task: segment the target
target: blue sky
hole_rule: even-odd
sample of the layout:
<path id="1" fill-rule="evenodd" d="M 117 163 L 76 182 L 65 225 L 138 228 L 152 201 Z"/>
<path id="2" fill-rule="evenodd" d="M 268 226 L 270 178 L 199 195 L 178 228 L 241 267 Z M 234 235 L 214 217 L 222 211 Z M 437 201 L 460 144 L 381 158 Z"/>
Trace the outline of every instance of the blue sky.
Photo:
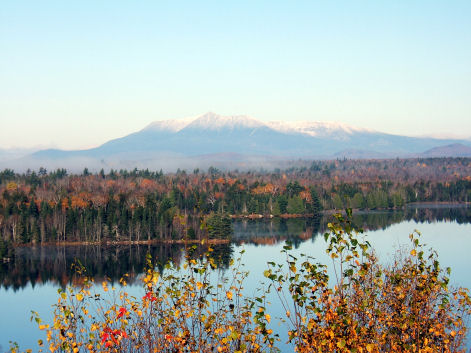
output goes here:
<path id="1" fill-rule="evenodd" d="M 0 148 L 11 147 L 54 146 L 65 148 L 83 148 L 93 146 L 140 129 L 154 120 L 193 116 L 210 111 L 225 115 L 246 114 L 262 120 L 296 120 L 337 121 L 387 132 L 411 135 L 434 134 L 471 136 L 471 1 L 273 1 L 56 1 L 16 0 L 0 2 Z"/>

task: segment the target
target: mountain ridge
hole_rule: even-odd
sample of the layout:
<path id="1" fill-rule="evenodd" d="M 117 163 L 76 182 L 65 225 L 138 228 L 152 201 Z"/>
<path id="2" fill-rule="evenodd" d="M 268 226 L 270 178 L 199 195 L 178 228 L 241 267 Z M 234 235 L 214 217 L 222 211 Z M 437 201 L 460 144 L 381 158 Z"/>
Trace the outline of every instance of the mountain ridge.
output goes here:
<path id="1" fill-rule="evenodd" d="M 247 160 L 274 160 L 356 158 L 389 158 L 426 156 L 425 152 L 434 149 L 459 143 L 463 148 L 447 148 L 447 155 L 453 155 L 455 150 L 461 156 L 467 153 L 466 147 L 471 149 L 471 141 L 447 139 L 421 138 L 389 134 L 369 129 L 355 127 L 340 123 L 324 122 L 295 122 L 291 121 L 265 122 L 243 115 L 223 116 L 210 112 L 199 116 L 183 119 L 154 121 L 138 131 L 116 139 L 111 140 L 95 148 L 71 151 L 52 149 L 38 151 L 22 162 L 52 164 L 65 163 L 75 159 L 78 164 L 87 162 L 112 168 L 128 167 L 134 164 L 151 168 L 155 165 L 159 168 L 168 163 L 195 164 L 199 161 L 210 163 L 211 159 L 227 161 L 228 165 L 236 162 L 243 165 L 244 155 Z"/>
<path id="2" fill-rule="evenodd" d="M 199 116 L 187 118 L 175 119 L 157 120 L 152 122 L 140 131 L 149 130 L 167 130 L 177 132 L 189 127 L 207 128 L 212 129 L 226 127 L 249 127 L 253 128 L 260 127 L 268 127 L 280 132 L 287 132 L 302 133 L 312 136 L 320 135 L 314 130 L 335 131 L 341 130 L 346 133 L 350 133 L 359 131 L 370 132 L 378 132 L 371 129 L 357 127 L 338 122 L 316 121 L 270 121 L 266 122 L 259 120 L 247 115 L 240 115 L 224 116 L 209 112 Z"/>

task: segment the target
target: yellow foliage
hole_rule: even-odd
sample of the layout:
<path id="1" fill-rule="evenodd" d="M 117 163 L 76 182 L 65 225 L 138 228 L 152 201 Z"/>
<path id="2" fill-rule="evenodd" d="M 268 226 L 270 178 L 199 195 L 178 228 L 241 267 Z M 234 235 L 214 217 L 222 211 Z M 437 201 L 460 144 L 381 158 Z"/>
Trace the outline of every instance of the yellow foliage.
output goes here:
<path id="1" fill-rule="evenodd" d="M 349 220 L 337 215 L 338 222 L 329 223 L 331 233 L 327 235 L 328 251 L 338 275 L 332 286 L 325 266 L 314 263 L 309 259 L 301 263 L 290 257 L 288 245 L 284 251 L 288 260 L 288 267 L 272 265 L 264 274 L 272 282 L 283 307 L 289 340 L 294 344 L 297 352 L 375 353 L 384 352 L 459 352 L 466 341 L 466 318 L 471 309 L 471 302 L 466 289 L 451 290 L 433 252 L 425 255 L 421 243 L 411 234 L 412 250 L 403 253 L 390 265 L 382 266 L 367 243 L 360 241 Z M 94 281 L 86 279 L 60 292 L 59 299 L 54 309 L 53 323 L 49 326 L 37 318 L 39 329 L 46 330 L 49 351 L 82 352 L 215 352 L 269 352 L 275 344 L 271 315 L 267 312 L 265 296 L 248 299 L 242 295 L 244 272 L 239 271 L 240 262 L 231 265 L 231 279 L 225 277 L 215 285 L 211 281 L 211 271 L 218 266 L 209 253 L 203 256 L 187 259 L 183 267 L 167 266 L 163 274 L 159 274 L 149 259 L 148 269 L 142 279 L 144 294 L 143 298 L 134 298 L 124 291 L 118 292 L 105 281 L 101 284 L 106 295 L 94 293 Z M 81 314 L 92 313 L 85 320 Z"/>
<path id="2" fill-rule="evenodd" d="M 6 187 L 8 191 L 10 191 L 17 190 L 18 186 L 15 182 L 9 182 Z"/>

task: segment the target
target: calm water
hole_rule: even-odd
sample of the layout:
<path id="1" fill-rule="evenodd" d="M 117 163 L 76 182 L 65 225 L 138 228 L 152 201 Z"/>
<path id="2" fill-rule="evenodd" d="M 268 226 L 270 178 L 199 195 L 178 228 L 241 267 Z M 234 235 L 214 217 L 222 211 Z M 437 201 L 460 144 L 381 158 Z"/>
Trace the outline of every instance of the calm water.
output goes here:
<path id="1" fill-rule="evenodd" d="M 42 337 L 36 326 L 29 321 L 31 310 L 37 310 L 45 320 L 50 317 L 51 307 L 57 299 L 57 289 L 73 282 L 74 273 L 70 266 L 77 258 L 97 280 L 107 277 L 116 282 L 125 273 L 130 273 L 131 287 L 127 289 L 139 296 L 141 292 L 138 277 L 145 267 L 145 256 L 148 252 L 163 264 L 169 260 L 180 261 L 184 252 L 183 245 L 158 245 L 154 246 L 94 246 L 18 248 L 13 262 L 0 263 L 0 353 L 8 349 L 10 340 L 18 342 L 21 348 L 36 348 L 37 339 Z M 441 205 L 422 205 L 408 208 L 404 211 L 356 213 L 354 223 L 363 228 L 369 240 L 382 259 L 388 259 L 395 250 L 408 243 L 408 235 L 416 229 L 420 230 L 423 241 L 438 251 L 441 264 L 452 268 L 452 284 L 471 288 L 471 277 L 467 274 L 471 261 L 468 254 L 471 247 L 471 208 Z M 247 293 L 253 293 L 264 279 L 262 274 L 268 261 L 283 262 L 280 252 L 287 239 L 294 243 L 294 252 L 308 254 L 327 264 L 331 261 L 325 256 L 325 243 L 322 236 L 331 218 L 326 216 L 320 219 L 262 220 L 252 221 L 240 220 L 234 221 L 234 239 L 232 244 L 216 246 L 215 251 L 219 253 L 223 265 L 244 248 L 243 262 L 250 275 L 245 285 Z M 278 314 L 275 299 L 270 310 L 274 318 Z M 283 351 L 292 351 L 292 347 L 283 347 Z M 204 252 L 206 248 L 200 247 L 197 251 Z"/>

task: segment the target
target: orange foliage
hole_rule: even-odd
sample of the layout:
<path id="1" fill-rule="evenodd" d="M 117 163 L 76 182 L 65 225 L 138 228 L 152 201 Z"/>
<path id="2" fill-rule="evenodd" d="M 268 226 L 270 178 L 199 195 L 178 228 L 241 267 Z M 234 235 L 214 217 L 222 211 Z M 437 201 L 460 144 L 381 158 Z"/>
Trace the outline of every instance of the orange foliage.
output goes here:
<path id="1" fill-rule="evenodd" d="M 304 190 L 302 191 L 301 191 L 299 195 L 302 199 L 308 201 L 306 202 L 311 202 L 311 194 L 308 190 Z"/>
<path id="2" fill-rule="evenodd" d="M 260 185 L 253 189 L 252 192 L 254 194 L 264 194 L 273 193 L 275 189 L 275 187 L 270 183 L 269 183 L 265 185 L 264 186 Z"/>
<path id="3" fill-rule="evenodd" d="M 440 267 L 434 252 L 426 253 L 424 247 L 414 235 L 410 235 L 412 249 L 409 255 L 398 253 L 392 265 L 382 266 L 369 248 L 369 243 L 359 241 L 356 230 L 351 230 L 350 211 L 348 221 L 339 214 L 335 216 L 339 222 L 329 224 L 330 233 L 325 234 L 328 245 L 327 252 L 333 261 L 336 282 L 330 285 L 326 266 L 313 263 L 307 260 L 299 262 L 285 251 L 288 259 L 289 273 L 284 275 L 272 262 L 264 274 L 282 294 L 278 295 L 285 312 L 289 330 L 289 341 L 294 343 L 296 352 L 335 352 L 340 353 L 371 352 L 442 352 L 453 353 L 462 352 L 466 342 L 466 321 L 471 309 L 471 300 L 466 289 L 451 289 L 447 288 L 448 278 Z M 286 300 L 291 296 L 293 301 Z"/>
<path id="4" fill-rule="evenodd" d="M 225 194 L 222 192 L 215 192 L 214 195 L 215 198 L 218 199 L 223 199 Z"/>
<path id="5" fill-rule="evenodd" d="M 61 206 L 63 211 L 67 209 L 68 209 L 69 205 L 69 200 L 66 196 L 66 198 L 63 198 L 61 201 Z"/>
<path id="6" fill-rule="evenodd" d="M 215 180 L 216 185 L 217 184 L 223 185 L 225 183 L 225 179 L 222 177 L 221 177 Z"/>
<path id="7" fill-rule="evenodd" d="M 148 179 L 144 179 L 146 178 L 142 179 L 141 184 L 140 182 L 140 187 L 146 189 L 151 189 L 155 188 L 157 184 L 156 183 L 155 181 Z"/>
<path id="8" fill-rule="evenodd" d="M 233 178 L 228 178 L 227 180 L 227 184 L 230 186 L 234 185 L 237 181 L 237 179 Z"/>
<path id="9" fill-rule="evenodd" d="M 87 207 L 88 206 L 88 202 L 83 199 L 82 197 L 76 195 L 72 195 L 74 196 L 71 196 L 71 207 L 74 208 L 78 208 L 83 209 Z"/>

